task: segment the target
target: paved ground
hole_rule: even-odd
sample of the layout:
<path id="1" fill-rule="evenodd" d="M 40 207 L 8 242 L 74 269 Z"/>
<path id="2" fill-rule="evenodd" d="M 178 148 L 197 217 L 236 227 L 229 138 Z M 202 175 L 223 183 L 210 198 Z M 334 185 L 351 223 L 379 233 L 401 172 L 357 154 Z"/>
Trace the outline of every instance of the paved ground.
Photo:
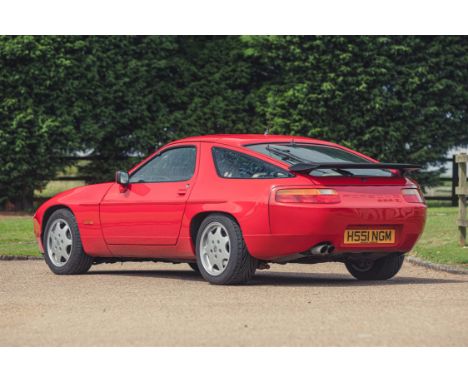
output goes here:
<path id="1" fill-rule="evenodd" d="M 273 266 L 269 271 L 259 271 L 251 285 L 232 287 L 210 286 L 185 265 L 144 264 L 104 265 L 93 267 L 88 274 L 81 276 L 54 276 L 42 261 L 2 261 L 0 265 L 0 345 L 39 345 L 66 346 L 87 345 L 156 346 L 160 345 L 285 346 L 358 345 L 415 346 L 468 346 L 468 276 L 431 271 L 406 263 L 397 277 L 391 281 L 371 283 L 354 281 L 341 264 Z"/>

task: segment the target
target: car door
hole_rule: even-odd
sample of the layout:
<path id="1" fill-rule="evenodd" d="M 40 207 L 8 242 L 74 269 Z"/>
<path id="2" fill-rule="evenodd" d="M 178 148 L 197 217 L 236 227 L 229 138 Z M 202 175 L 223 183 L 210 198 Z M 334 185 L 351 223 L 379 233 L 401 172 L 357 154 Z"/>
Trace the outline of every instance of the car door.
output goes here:
<path id="1" fill-rule="evenodd" d="M 124 187 L 116 183 L 112 186 L 101 202 L 100 209 L 100 216 L 103 235 L 107 244 L 112 245 L 156 245 L 176 245 L 186 204 L 196 172 L 198 144 L 170 147 L 157 155 L 131 174 L 128 187 Z"/>

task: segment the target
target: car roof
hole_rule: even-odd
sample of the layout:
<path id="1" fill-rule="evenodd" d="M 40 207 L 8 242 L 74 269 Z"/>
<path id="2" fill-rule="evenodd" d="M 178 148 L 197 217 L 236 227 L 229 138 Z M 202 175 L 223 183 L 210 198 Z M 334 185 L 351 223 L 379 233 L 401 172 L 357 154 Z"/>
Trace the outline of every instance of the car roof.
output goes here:
<path id="1" fill-rule="evenodd" d="M 311 143 L 334 146 L 339 146 L 331 142 L 306 137 L 286 135 L 275 135 L 253 134 L 214 134 L 212 135 L 207 135 L 188 137 L 170 143 L 172 144 L 190 142 L 205 142 L 218 143 L 235 146 L 242 146 L 252 144 L 270 142 L 268 143 L 277 142 L 294 142 Z"/>

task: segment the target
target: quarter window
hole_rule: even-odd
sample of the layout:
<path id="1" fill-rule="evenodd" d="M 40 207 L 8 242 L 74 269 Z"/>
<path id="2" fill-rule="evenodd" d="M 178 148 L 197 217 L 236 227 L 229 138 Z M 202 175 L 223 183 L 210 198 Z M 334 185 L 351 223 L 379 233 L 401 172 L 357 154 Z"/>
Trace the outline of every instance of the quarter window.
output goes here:
<path id="1" fill-rule="evenodd" d="M 195 170 L 196 156 L 196 148 L 192 146 L 188 146 L 186 147 L 182 147 L 169 149 L 156 156 L 133 174 L 130 179 L 131 184 L 132 183 L 172 182 L 183 181 L 189 180 L 193 175 Z"/>
<path id="2" fill-rule="evenodd" d="M 213 156 L 216 169 L 219 176 L 225 178 L 250 179 L 273 178 L 284 178 L 293 176 L 293 175 L 278 167 L 251 156 L 232 150 L 215 147 L 212 148 Z"/>

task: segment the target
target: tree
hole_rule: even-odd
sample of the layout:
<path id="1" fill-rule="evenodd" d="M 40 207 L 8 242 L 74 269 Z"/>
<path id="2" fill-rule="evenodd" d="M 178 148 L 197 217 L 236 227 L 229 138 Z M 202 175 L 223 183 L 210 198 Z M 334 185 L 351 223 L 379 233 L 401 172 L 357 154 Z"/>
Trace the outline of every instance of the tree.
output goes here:
<path id="1" fill-rule="evenodd" d="M 178 138 L 193 135 L 221 133 L 253 133 L 261 131 L 261 127 L 254 125 L 255 111 L 248 97 L 254 88 L 254 82 L 251 63 L 244 55 L 244 46 L 238 36 L 216 37 L 210 36 L 200 37 L 178 37 L 180 59 L 184 61 L 181 70 L 181 76 L 184 80 L 177 97 L 180 102 L 172 104 L 170 110 L 169 129 L 174 133 L 173 137 Z"/>
<path id="2" fill-rule="evenodd" d="M 252 61 L 260 85 L 253 96 L 260 123 L 272 133 L 302 135 L 335 141 L 384 161 L 404 161 L 437 165 L 451 147 L 468 142 L 467 106 L 468 102 L 468 40 L 463 37 L 348 37 L 332 36 L 302 37 L 296 36 L 276 37 L 244 37 L 245 53 Z M 434 177 L 425 177 L 424 182 L 434 181 Z"/>
<path id="3" fill-rule="evenodd" d="M 115 170 L 128 168 L 142 157 L 147 155 L 164 143 L 184 136 L 210 133 L 255 131 L 252 122 L 253 109 L 248 104 L 248 95 L 251 90 L 251 66 L 242 53 L 244 48 L 239 37 L 110 36 L 91 36 L 25 37 L 1 37 L 0 42 L 0 90 L 3 97 L 0 107 L 1 197 L 11 199 L 18 208 L 31 208 L 33 192 L 41 187 L 67 164 L 62 156 L 84 153 L 98 159 L 81 163 L 80 174 L 89 176 L 93 182 L 111 180 Z"/>
<path id="4" fill-rule="evenodd" d="M 19 209 L 32 207 L 33 191 L 42 187 L 68 164 L 62 157 L 81 153 L 98 157 L 96 161 L 80 164 L 81 174 L 90 176 L 93 182 L 112 179 L 115 170 L 127 168 L 168 141 L 187 136 L 214 133 L 261 133 L 268 129 L 270 133 L 302 135 L 335 141 L 382 160 L 437 164 L 450 147 L 468 143 L 467 109 L 468 101 L 468 45 L 466 37 L 416 37 L 264 36 L 260 37 L 216 36 L 5 36 L 0 38 L 0 203 L 9 198 Z M 436 177 L 421 178 L 424 184 L 430 184 Z"/>
<path id="5" fill-rule="evenodd" d="M 82 173 L 96 181 L 111 180 L 116 169 L 127 169 L 142 157 L 151 153 L 159 146 L 175 139 L 191 135 L 252 130 L 251 118 L 252 112 L 247 105 L 247 96 L 250 91 L 251 67 L 243 55 L 243 47 L 238 37 L 164 37 L 158 36 L 138 37 L 112 36 L 105 37 L 71 38 L 71 41 L 78 40 L 84 48 L 70 57 L 72 71 L 69 80 L 68 100 L 62 102 L 68 106 L 74 125 L 79 129 L 82 147 L 99 158 L 81 169 Z M 136 157 L 127 160 L 128 155 Z"/>
<path id="6" fill-rule="evenodd" d="M 93 181 L 111 180 L 116 169 L 127 169 L 141 157 L 153 151 L 157 145 L 170 140 L 170 134 L 168 130 L 169 107 L 175 96 L 182 80 L 178 74 L 179 59 L 175 37 L 105 36 L 77 38 L 84 48 L 72 56 L 74 71 L 70 83 L 69 99 L 66 101 L 72 114 L 73 124 L 79 128 L 82 148 L 98 159 L 81 168 L 83 174 L 92 177 Z M 129 156 L 136 156 L 135 158 L 125 159 Z"/>
<path id="7" fill-rule="evenodd" d="M 34 189 L 41 187 L 65 165 L 61 156 L 74 148 L 77 141 L 76 131 L 63 109 L 60 101 L 63 90 L 62 85 L 67 76 L 68 62 L 64 55 L 64 47 L 61 42 L 62 38 L 20 36 L 22 37 L 0 37 L 0 119 L 0 199 L 8 198 L 13 201 L 18 209 L 31 209 Z"/>

